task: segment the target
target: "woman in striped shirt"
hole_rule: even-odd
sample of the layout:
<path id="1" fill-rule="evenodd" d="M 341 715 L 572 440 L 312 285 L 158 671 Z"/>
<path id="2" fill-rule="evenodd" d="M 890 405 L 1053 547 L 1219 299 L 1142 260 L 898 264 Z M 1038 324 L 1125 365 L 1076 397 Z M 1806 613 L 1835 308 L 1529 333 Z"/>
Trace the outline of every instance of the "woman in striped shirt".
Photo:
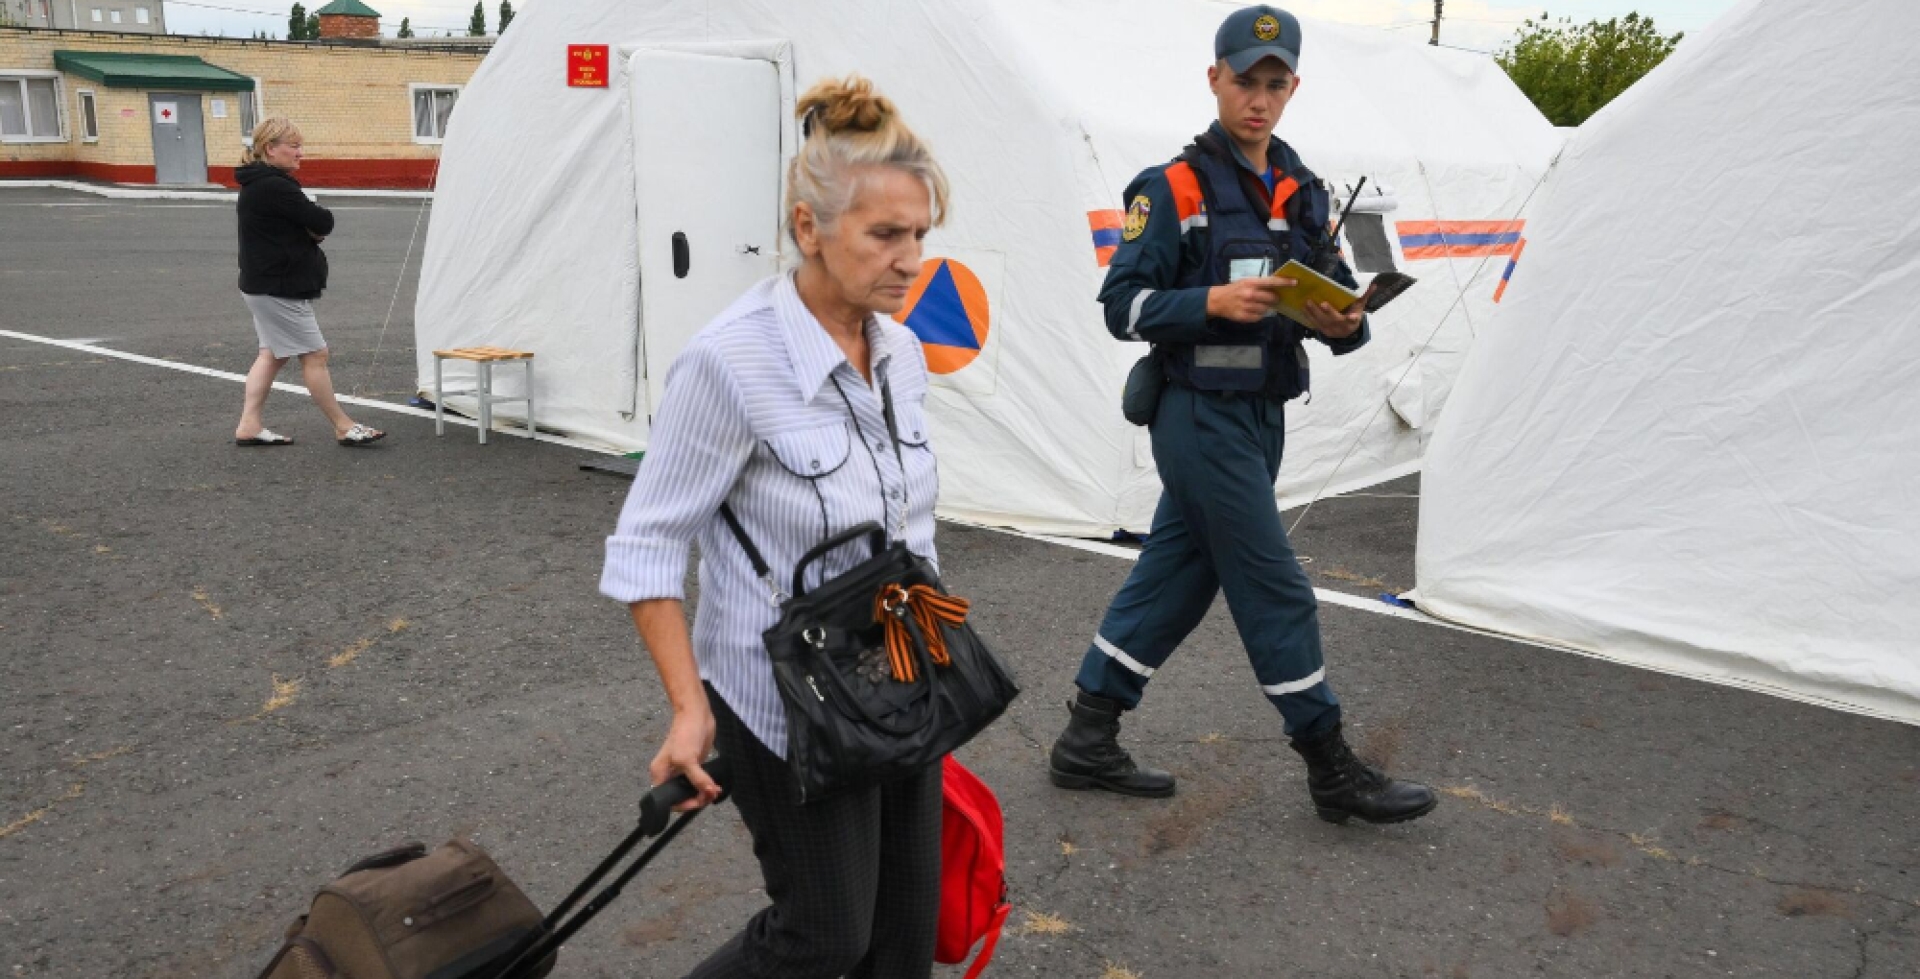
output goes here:
<path id="1" fill-rule="evenodd" d="M 926 977 L 930 972 L 939 900 L 941 781 L 939 765 L 910 777 L 804 804 L 785 763 L 787 720 L 760 634 L 778 619 L 777 601 L 717 512 L 727 502 L 782 582 L 805 551 L 832 534 L 874 520 L 917 553 L 935 561 L 933 516 L 938 476 L 923 413 L 928 376 L 917 337 L 883 315 L 900 311 L 920 269 L 923 237 L 946 213 L 947 181 L 925 145 L 900 121 L 892 104 L 858 77 L 818 84 L 797 103 L 805 139 L 787 174 L 788 236 L 802 257 L 798 268 L 756 285 L 698 334 L 674 363 L 648 450 L 607 548 L 601 591 L 630 605 L 636 627 L 660 674 L 672 711 L 671 727 L 649 771 L 656 785 L 684 772 L 708 803 L 721 791 L 700 765 L 716 744 L 730 762 L 728 789 L 754 841 L 771 904 L 691 975 L 698 977 Z M 690 636 L 682 604 L 685 569 L 694 542 L 700 544 L 700 603 Z M 843 572 L 867 556 L 848 546 L 812 566 L 810 585 Z M 896 435 L 886 423 L 883 392 L 891 391 Z"/>

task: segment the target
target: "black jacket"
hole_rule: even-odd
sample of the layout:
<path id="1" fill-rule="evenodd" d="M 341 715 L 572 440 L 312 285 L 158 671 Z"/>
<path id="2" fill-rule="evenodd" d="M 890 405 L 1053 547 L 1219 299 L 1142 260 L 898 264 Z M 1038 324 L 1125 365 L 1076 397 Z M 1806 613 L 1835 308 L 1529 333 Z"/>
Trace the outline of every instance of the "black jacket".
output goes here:
<path id="1" fill-rule="evenodd" d="M 239 288 L 243 293 L 294 299 L 317 298 L 327 285 L 328 263 L 313 235 L 327 235 L 335 228 L 332 213 L 308 199 L 297 181 L 287 172 L 264 162 L 241 166 L 234 175 L 241 188 L 238 196 Z"/>

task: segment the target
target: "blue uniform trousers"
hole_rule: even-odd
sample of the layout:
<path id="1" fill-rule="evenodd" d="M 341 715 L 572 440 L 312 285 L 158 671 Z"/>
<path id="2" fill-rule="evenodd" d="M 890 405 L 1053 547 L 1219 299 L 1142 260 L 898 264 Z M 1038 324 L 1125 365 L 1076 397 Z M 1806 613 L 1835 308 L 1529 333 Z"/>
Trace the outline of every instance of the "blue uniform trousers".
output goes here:
<path id="1" fill-rule="evenodd" d="M 1166 389 L 1150 432 L 1163 490 L 1147 543 L 1132 574 L 1112 601 L 1075 681 L 1082 690 L 1132 708 L 1138 705 L 1148 680 L 1206 615 L 1217 593 L 1222 590 L 1260 686 L 1282 715 L 1288 735 L 1313 736 L 1328 730 L 1340 717 L 1339 703 L 1325 679 L 1316 598 L 1286 536 L 1273 491 L 1284 447 L 1284 406 L 1255 395 L 1207 393 L 1172 384 Z"/>

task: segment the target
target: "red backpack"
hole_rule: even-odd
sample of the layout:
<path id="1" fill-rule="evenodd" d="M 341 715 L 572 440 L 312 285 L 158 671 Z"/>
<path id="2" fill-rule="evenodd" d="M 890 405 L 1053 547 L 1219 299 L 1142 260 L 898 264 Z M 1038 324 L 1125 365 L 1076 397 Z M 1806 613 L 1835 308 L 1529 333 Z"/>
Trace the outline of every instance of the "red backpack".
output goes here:
<path id="1" fill-rule="evenodd" d="M 976 979 L 991 960 L 1010 909 L 1006 897 L 1003 819 L 996 796 L 977 776 L 948 755 L 943 764 L 942 886 L 935 961 L 944 964 L 964 963 L 975 944 L 985 937 L 979 954 L 964 979 Z"/>

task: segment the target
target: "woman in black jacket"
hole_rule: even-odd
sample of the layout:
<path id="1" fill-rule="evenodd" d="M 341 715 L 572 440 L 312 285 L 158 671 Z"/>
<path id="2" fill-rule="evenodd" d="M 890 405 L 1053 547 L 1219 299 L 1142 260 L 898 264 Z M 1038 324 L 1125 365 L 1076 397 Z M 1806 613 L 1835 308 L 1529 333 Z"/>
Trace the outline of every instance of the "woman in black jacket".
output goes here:
<path id="1" fill-rule="evenodd" d="M 246 380 L 244 406 L 234 441 L 241 446 L 289 446 L 294 440 L 266 429 L 261 415 L 275 376 L 291 357 L 300 357 L 303 378 L 313 400 L 333 426 L 339 445 L 364 446 L 384 437 L 384 432 L 354 422 L 337 403 L 328 367 L 329 352 L 314 315 L 312 302 L 325 289 L 328 267 L 319 245 L 335 227 L 332 214 L 309 199 L 291 173 L 299 168 L 303 155 L 302 136 L 286 118 L 271 118 L 255 127 L 252 143 L 235 175 L 238 183 L 239 288 L 254 319 L 260 350 Z"/>

